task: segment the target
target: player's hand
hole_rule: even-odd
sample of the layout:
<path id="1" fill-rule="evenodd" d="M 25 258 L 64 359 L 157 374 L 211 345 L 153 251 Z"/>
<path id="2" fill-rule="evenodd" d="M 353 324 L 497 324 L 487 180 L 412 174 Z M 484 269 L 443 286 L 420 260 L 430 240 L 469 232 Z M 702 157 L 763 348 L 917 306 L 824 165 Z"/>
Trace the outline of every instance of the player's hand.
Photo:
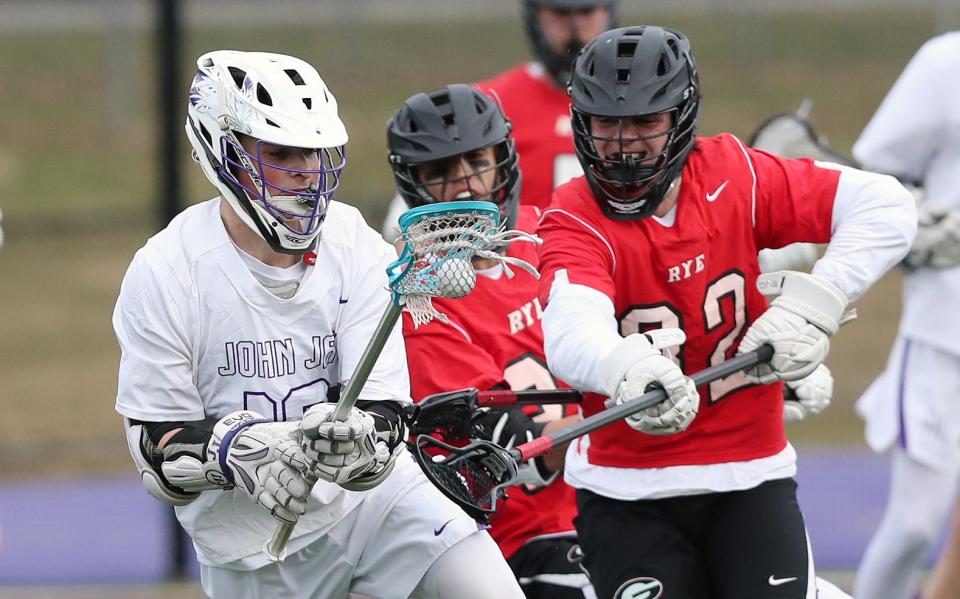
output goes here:
<path id="1" fill-rule="evenodd" d="M 536 422 L 519 407 L 504 409 L 496 409 L 480 408 L 471 420 L 474 437 L 487 440 L 507 449 L 511 449 L 516 446 L 533 440 L 542 434 L 546 423 Z M 559 470 L 553 471 L 546 467 L 542 459 L 532 458 L 519 466 L 517 484 L 525 484 L 531 490 L 549 485 L 559 476 Z"/>
<path id="2" fill-rule="evenodd" d="M 391 452 L 386 442 L 377 437 L 373 416 L 355 407 L 342 422 L 333 420 L 337 405 L 330 403 L 324 403 L 311 407 L 305 414 L 299 425 L 303 435 L 303 450 L 307 457 L 310 471 L 319 478 L 355 490 L 364 490 L 376 485 L 366 486 L 362 488 L 350 487 L 349 483 L 365 477 L 369 480 L 369 475 L 380 473 L 392 465 Z M 382 481 L 382 477 L 376 479 L 376 484 Z"/>
<path id="3" fill-rule="evenodd" d="M 960 212 L 941 205 L 924 202 L 918 206 L 918 226 L 917 235 L 903 263 L 909 267 L 951 268 L 960 265 Z"/>
<path id="4" fill-rule="evenodd" d="M 754 383 L 765 384 L 779 380 L 788 381 L 800 379 L 812 373 L 828 354 L 831 336 L 836 333 L 848 302 L 844 293 L 832 283 L 815 275 L 790 271 L 781 271 L 761 276 L 758 280 L 758 286 L 771 285 L 780 287 L 781 291 L 764 313 L 754 321 L 743 337 L 738 352 L 742 354 L 756 349 L 767 342 L 774 347 L 774 355 L 770 361 L 745 370 L 746 377 Z"/>
<path id="5" fill-rule="evenodd" d="M 208 461 L 219 462 L 224 475 L 237 489 L 251 497 L 276 518 L 294 524 L 306 510 L 306 499 L 310 492 L 310 485 L 303 476 L 307 466 L 307 460 L 300 448 L 300 434 L 297 422 L 272 422 L 253 411 L 237 411 L 216 422 L 207 451 Z"/>
<path id="6" fill-rule="evenodd" d="M 609 397 L 606 403 L 608 408 L 637 398 L 654 388 L 662 387 L 668 396 L 661 403 L 627 417 L 626 423 L 637 431 L 653 435 L 668 435 L 686 430 L 698 412 L 700 399 L 695 383 L 684 374 L 677 364 L 660 350 L 683 344 L 686 335 L 679 329 L 661 329 L 642 334 L 628 335 L 611 353 L 604 365 L 602 374 L 604 391 Z"/>
<path id="7" fill-rule="evenodd" d="M 798 380 L 785 382 L 784 391 L 784 420 L 788 422 L 800 421 L 807 417 L 817 415 L 830 405 L 833 392 L 833 378 L 829 369 L 825 364 L 821 364 L 808 376 Z"/>

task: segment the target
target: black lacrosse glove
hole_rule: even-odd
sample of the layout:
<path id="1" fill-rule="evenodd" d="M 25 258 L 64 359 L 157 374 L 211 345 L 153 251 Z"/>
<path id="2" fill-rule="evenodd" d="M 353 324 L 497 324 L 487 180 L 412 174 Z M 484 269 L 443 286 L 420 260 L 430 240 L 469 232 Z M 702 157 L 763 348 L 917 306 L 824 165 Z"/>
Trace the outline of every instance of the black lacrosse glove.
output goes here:
<path id="1" fill-rule="evenodd" d="M 488 440 L 502 447 L 509 449 L 532 440 L 542 435 L 545 423 L 535 421 L 519 407 L 505 409 L 481 409 L 472 417 L 473 437 Z M 557 478 L 559 472 L 548 469 L 541 458 L 533 458 L 519 466 L 517 484 L 523 484 L 528 492 L 547 486 Z"/>

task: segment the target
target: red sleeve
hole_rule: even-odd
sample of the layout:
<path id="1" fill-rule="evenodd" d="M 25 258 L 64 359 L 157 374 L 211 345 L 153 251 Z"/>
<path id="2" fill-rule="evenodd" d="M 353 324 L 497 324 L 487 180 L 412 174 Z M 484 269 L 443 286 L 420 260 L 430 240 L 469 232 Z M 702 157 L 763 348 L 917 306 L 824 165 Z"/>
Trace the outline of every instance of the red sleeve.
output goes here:
<path id="1" fill-rule="evenodd" d="M 833 205 L 836 195 L 840 174 L 838 170 L 818 167 L 812 159 L 783 159 L 764 152 L 750 149 L 748 154 L 757 178 L 757 190 L 754 233 L 756 243 L 759 248 L 777 248 L 796 242 L 826 243 L 830 240 Z"/>
<path id="2" fill-rule="evenodd" d="M 451 317 L 451 324 L 435 320 L 416 329 L 409 314 L 403 313 L 403 325 L 412 397 L 416 401 L 436 393 L 470 387 L 481 389 L 490 389 L 497 386 L 508 388 L 507 383 L 503 380 L 502 369 L 498 367 L 492 356 L 478 346 L 470 342 Z"/>
<path id="3" fill-rule="evenodd" d="M 612 246 L 604 236 L 602 231 L 577 214 L 552 206 L 544 214 L 540 221 L 537 233 L 543 240 L 538 252 L 540 278 L 539 295 L 542 305 L 546 306 L 548 296 L 558 272 L 564 272 L 569 283 L 587 286 L 600 291 L 612 299 L 614 295 L 614 284 L 613 277 L 615 262 Z"/>

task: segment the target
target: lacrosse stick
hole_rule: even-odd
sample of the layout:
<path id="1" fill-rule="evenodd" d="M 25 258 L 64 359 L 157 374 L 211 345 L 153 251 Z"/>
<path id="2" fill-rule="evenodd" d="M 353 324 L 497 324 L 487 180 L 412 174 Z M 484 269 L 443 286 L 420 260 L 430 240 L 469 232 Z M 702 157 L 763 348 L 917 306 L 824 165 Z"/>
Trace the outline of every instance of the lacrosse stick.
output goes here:
<path id="1" fill-rule="evenodd" d="M 604 410 L 575 424 L 544 435 L 508 450 L 489 441 L 476 440 L 463 447 L 456 447 L 426 435 L 419 435 L 412 444 L 411 450 L 416 460 L 432 483 L 479 522 L 485 522 L 487 517 L 497 510 L 498 503 L 506 494 L 506 489 L 516 483 L 519 463 L 543 455 L 555 447 L 608 425 L 619 421 L 630 415 L 656 405 L 667 397 L 662 387 L 650 391 L 637 398 Z M 696 373 L 690 377 L 698 387 L 771 359 L 774 347 L 766 343 L 757 349 Z"/>
<path id="2" fill-rule="evenodd" d="M 537 270 L 522 260 L 499 255 L 494 249 L 518 240 L 539 242 L 539 238 L 522 232 L 501 230 L 499 209 L 494 203 L 478 201 L 454 201 L 416 207 L 403 214 L 399 219 L 400 236 L 397 240 L 404 244 L 400 257 L 387 268 L 389 289 L 392 293 L 392 300 L 380 320 L 337 404 L 333 419 L 340 422 L 348 416 L 401 313 L 405 309 L 410 313 L 416 327 L 435 318 L 447 319 L 432 306 L 432 297 L 456 298 L 466 296 L 475 287 L 476 277 L 471 260 L 475 256 L 496 260 L 504 264 L 507 276 L 512 276 L 509 265 L 521 267 L 538 277 Z M 262 551 L 273 561 L 282 561 L 285 556 L 285 546 L 295 526 L 282 521 Z M 308 483 L 316 483 L 316 477 L 309 475 Z"/>
<path id="3" fill-rule="evenodd" d="M 798 109 L 792 113 L 776 114 L 764 120 L 751 135 L 747 145 L 786 158 L 797 158 L 808 157 L 818 160 L 833 162 L 848 166 L 856 166 L 853 160 L 841 154 L 829 146 L 826 138 L 818 133 L 808 120 L 814 103 L 808 98 L 803 101 Z"/>
<path id="4" fill-rule="evenodd" d="M 507 389 L 500 389 L 479 391 L 475 387 L 430 395 L 420 402 L 416 418 L 411 427 L 411 435 L 429 434 L 438 435 L 446 440 L 459 440 L 471 438 L 473 431 L 472 418 L 480 408 L 490 407 L 494 408 L 533 405 L 581 403 L 582 394 L 575 389 L 525 390 L 515 391 Z"/>

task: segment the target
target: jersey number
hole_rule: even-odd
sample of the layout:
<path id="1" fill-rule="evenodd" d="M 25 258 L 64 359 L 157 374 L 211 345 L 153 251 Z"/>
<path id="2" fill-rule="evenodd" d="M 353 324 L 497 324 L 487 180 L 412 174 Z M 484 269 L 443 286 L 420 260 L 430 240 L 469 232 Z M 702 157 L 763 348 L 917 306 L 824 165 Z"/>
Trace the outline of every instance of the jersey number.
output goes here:
<path id="1" fill-rule="evenodd" d="M 538 389 L 557 389 L 556 381 L 543 361 L 533 354 L 525 354 L 512 362 L 504 368 L 504 378 L 513 390 Z M 539 422 L 559 419 L 564 416 L 564 410 L 562 405 L 543 405 L 533 419 Z"/>
<path id="2" fill-rule="evenodd" d="M 730 271 L 714 281 L 707 287 L 702 307 L 706 333 L 723 332 L 710 354 L 709 365 L 714 366 L 726 360 L 727 354 L 743 331 L 746 323 L 746 280 L 744 274 L 738 271 Z M 659 304 L 630 308 L 620 320 L 620 334 L 624 336 L 657 328 L 683 328 L 683 316 L 676 307 L 666 301 Z M 730 394 L 750 384 L 741 372 L 711 382 L 708 389 L 708 403 L 715 403 Z M 686 372 L 682 347 L 674 356 Z"/>

